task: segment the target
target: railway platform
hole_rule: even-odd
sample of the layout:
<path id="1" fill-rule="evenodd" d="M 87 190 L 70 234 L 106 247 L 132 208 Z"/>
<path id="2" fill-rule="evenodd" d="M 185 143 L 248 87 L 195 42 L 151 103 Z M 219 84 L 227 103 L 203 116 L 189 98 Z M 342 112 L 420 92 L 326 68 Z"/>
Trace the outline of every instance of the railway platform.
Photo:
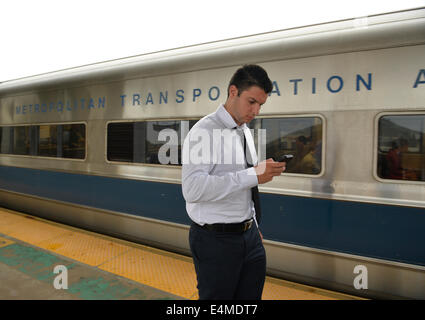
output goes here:
<path id="1" fill-rule="evenodd" d="M 0 300 L 159 300 L 163 299 L 182 300 L 197 300 L 196 276 L 191 257 L 185 256 L 72 227 L 0 207 Z M 361 298 L 345 294 L 299 284 L 267 276 L 263 295 L 263 300 L 352 300 Z"/>

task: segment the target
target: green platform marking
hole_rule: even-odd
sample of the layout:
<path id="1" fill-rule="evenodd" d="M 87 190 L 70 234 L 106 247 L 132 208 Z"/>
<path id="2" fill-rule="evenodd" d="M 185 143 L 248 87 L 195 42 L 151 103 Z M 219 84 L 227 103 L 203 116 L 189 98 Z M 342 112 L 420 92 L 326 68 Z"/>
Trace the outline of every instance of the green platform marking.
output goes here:
<path id="1" fill-rule="evenodd" d="M 13 243 L 0 248 L 0 263 L 3 263 L 36 279 L 52 285 L 52 290 L 56 290 L 53 286 L 54 278 L 60 275 L 53 273 L 54 267 L 58 265 L 64 265 L 68 271 L 68 289 L 64 289 L 70 293 L 78 296 L 82 299 L 89 300 L 116 300 L 129 298 L 136 299 L 169 299 L 178 298 L 171 294 L 154 289 L 146 286 L 145 292 L 143 287 L 140 289 L 128 283 L 124 280 L 117 279 L 115 275 L 106 273 L 91 267 L 74 263 L 60 258 L 54 255 L 39 249 L 19 243 Z M 77 277 L 79 273 L 89 274 L 90 276 Z M 70 275 L 74 270 L 74 276 Z"/>
<path id="2" fill-rule="evenodd" d="M 74 294 L 78 294 L 82 299 L 87 300 L 107 300 L 124 299 L 132 296 L 137 295 L 139 299 L 144 299 L 146 297 L 141 290 L 122 285 L 118 280 L 108 280 L 101 277 L 96 278 L 90 278 L 82 279 L 78 282 L 74 284 L 69 287 L 69 292 Z"/>
<path id="3" fill-rule="evenodd" d="M 7 246 L 0 248 L 0 262 L 12 267 L 38 280 L 45 281 L 53 283 L 53 279 L 57 275 L 52 272 L 56 265 L 65 265 L 70 270 L 74 267 L 73 263 L 66 261 L 46 252 L 16 243 L 14 243 Z"/>

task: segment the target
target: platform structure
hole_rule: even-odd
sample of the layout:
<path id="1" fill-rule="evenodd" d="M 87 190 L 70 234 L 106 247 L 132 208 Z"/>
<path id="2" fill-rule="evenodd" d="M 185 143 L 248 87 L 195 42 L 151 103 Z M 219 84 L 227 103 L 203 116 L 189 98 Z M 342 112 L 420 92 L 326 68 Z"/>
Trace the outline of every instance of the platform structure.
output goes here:
<path id="1" fill-rule="evenodd" d="M 0 207 L 0 300 L 28 299 L 79 300 L 118 300 L 129 299 L 133 300 L 186 299 L 194 300 L 198 299 L 194 266 L 190 257 L 72 227 Z M 361 298 L 345 294 L 299 284 L 267 276 L 262 299 L 267 300 L 348 300 Z"/>

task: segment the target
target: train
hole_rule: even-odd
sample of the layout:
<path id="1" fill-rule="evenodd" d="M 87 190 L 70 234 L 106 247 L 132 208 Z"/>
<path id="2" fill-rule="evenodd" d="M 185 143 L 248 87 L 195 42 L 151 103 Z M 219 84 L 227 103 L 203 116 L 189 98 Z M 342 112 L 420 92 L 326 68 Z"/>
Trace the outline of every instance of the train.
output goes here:
<path id="1" fill-rule="evenodd" d="M 189 255 L 188 232 L 190 223 L 181 189 L 181 145 L 189 129 L 202 117 L 212 112 L 226 99 L 228 82 L 234 71 L 244 64 L 260 64 L 268 73 L 274 87 L 258 117 L 250 123 L 257 146 L 266 146 L 258 156 L 263 159 L 290 153 L 295 156 L 282 175 L 259 187 L 263 216 L 260 226 L 267 255 L 267 274 L 277 277 L 369 298 L 425 299 L 425 8 L 412 9 L 270 32 L 150 53 L 32 76 L 0 83 L 0 206 L 109 235 Z"/>

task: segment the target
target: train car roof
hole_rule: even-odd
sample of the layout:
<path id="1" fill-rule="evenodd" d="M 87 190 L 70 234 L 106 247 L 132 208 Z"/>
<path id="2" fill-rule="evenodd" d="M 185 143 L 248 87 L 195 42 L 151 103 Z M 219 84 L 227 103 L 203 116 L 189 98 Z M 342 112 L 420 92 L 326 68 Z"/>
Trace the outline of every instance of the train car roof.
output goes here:
<path id="1" fill-rule="evenodd" d="M 139 78 L 143 78 L 222 67 L 237 66 L 247 63 L 259 63 L 271 61 L 324 55 L 423 44 L 425 43 L 425 7 L 414 9 L 313 25 L 282 30 L 178 48 L 86 65 L 42 74 L 4 82 L 0 83 L 0 97 L 18 93 L 77 86 Z"/>

